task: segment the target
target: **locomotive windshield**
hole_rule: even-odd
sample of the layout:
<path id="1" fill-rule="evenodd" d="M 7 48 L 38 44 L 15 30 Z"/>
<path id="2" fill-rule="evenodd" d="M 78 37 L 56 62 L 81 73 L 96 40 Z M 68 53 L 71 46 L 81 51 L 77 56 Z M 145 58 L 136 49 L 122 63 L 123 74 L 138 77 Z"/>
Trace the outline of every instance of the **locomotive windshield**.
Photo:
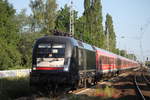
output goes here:
<path id="1" fill-rule="evenodd" d="M 38 45 L 37 54 L 37 61 L 36 59 L 37 63 L 37 67 L 62 67 L 64 65 L 65 49 L 65 45 L 63 44 L 40 44 Z"/>

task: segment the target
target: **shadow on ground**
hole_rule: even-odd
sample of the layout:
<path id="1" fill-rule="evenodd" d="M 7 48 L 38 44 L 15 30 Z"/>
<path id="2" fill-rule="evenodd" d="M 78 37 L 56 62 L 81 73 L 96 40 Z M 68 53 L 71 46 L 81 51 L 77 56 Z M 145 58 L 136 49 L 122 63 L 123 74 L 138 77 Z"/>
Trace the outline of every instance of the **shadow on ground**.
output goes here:
<path id="1" fill-rule="evenodd" d="M 12 100 L 16 98 L 24 96 L 28 96 L 31 95 L 30 89 L 29 86 L 29 78 L 27 77 L 21 78 L 17 77 L 19 78 L 15 78 L 9 77 L 11 78 L 6 78 L 0 79 L 0 100 Z"/>
<path id="2" fill-rule="evenodd" d="M 122 97 L 116 98 L 115 97 L 113 98 L 114 97 L 109 98 L 97 96 L 93 96 L 83 95 L 68 95 L 67 98 L 63 97 L 62 96 L 62 100 L 139 100 L 134 96 L 130 95 Z M 58 98 L 58 100 L 59 100 L 59 99 Z"/>

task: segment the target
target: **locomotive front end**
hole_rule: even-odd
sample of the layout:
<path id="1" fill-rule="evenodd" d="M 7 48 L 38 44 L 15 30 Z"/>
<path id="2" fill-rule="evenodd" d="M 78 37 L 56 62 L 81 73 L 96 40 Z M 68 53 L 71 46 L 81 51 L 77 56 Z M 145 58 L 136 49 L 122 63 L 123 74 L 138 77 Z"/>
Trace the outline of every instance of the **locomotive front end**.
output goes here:
<path id="1" fill-rule="evenodd" d="M 54 85 L 67 84 L 65 83 L 69 81 L 69 74 L 70 62 L 72 50 L 72 46 L 70 41 L 69 38 L 61 37 L 57 36 L 54 36 L 50 37 L 44 37 L 37 40 L 35 44 L 33 49 L 32 62 L 32 70 L 30 74 L 30 85 L 33 86 L 45 86 L 45 87 L 49 85 L 53 86 Z"/>

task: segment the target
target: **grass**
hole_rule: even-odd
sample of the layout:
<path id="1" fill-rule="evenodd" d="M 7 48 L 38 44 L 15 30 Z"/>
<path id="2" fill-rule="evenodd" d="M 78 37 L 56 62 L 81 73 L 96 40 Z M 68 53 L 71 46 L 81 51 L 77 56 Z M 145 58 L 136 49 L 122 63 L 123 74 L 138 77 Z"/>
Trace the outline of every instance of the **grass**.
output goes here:
<path id="1" fill-rule="evenodd" d="M 15 78 L 10 77 L 8 78 L 4 78 L 0 79 L 0 99 L 3 100 L 12 100 L 19 97 L 28 96 L 31 94 L 29 86 L 29 78 L 27 77 L 15 77 Z"/>
<path id="2" fill-rule="evenodd" d="M 14 77 L 16 78 L 8 77 L 10 78 L 6 78 L 0 79 L 0 100 L 12 100 L 16 99 L 20 97 L 30 97 L 32 94 L 30 90 L 29 83 L 29 77 Z M 106 86 L 101 88 L 98 86 L 94 89 L 95 90 L 90 92 L 92 92 L 91 95 L 79 94 L 81 95 L 69 94 L 68 94 L 61 96 L 62 97 L 55 100 L 119 100 L 115 98 L 117 97 L 115 96 L 119 93 L 112 87 Z M 127 100 L 125 99 L 118 99 L 121 100 Z"/>
<path id="3" fill-rule="evenodd" d="M 94 94 L 95 96 L 99 96 L 109 98 L 114 96 L 115 95 L 114 92 L 115 94 L 115 89 L 111 87 L 107 86 L 104 88 L 98 88 L 96 89 Z"/>
<path id="4" fill-rule="evenodd" d="M 86 92 L 85 94 L 77 94 L 79 95 L 73 94 L 68 94 L 61 97 L 61 98 L 61 99 L 59 98 L 55 100 L 118 100 L 118 98 L 116 97 L 118 94 L 117 90 L 114 88 L 109 86 L 105 86 L 101 87 L 102 86 L 96 86 L 95 88 L 91 88 L 91 90 Z M 62 98 L 65 98 L 66 99 L 62 99 Z"/>
<path id="5" fill-rule="evenodd" d="M 10 67 L 6 69 L 2 69 L 5 70 L 15 70 L 24 69 L 28 69 L 32 67 L 24 66 L 16 66 L 14 67 Z"/>
<path id="6" fill-rule="evenodd" d="M 97 86 L 96 88 L 88 92 L 91 92 L 89 93 L 90 95 L 85 94 L 77 95 L 68 95 L 68 100 L 116 100 L 116 95 L 118 95 L 117 90 L 116 90 L 112 87 L 108 86 L 102 87 L 101 88 Z"/>

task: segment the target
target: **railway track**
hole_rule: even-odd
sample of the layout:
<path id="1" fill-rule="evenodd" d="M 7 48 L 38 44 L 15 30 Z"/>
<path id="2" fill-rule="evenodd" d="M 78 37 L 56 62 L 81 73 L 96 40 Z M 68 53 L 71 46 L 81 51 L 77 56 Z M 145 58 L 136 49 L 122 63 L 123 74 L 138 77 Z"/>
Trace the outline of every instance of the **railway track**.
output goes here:
<path id="1" fill-rule="evenodd" d="M 147 90 L 148 88 L 150 92 L 150 82 L 146 77 L 144 72 L 141 72 L 139 75 L 139 73 L 134 76 L 134 82 L 136 89 L 137 96 L 139 97 L 139 100 L 150 100 L 150 97 L 146 96 L 144 91 L 145 87 Z"/>
<path id="2" fill-rule="evenodd" d="M 96 87 L 92 85 L 90 88 L 78 88 L 77 90 L 69 91 L 68 93 L 68 90 L 61 92 L 63 93 L 57 93 L 61 95 L 56 95 L 58 96 L 54 97 L 50 94 L 49 95 L 45 95 L 41 93 L 37 94 L 32 94 L 29 96 L 25 97 L 21 97 L 17 99 L 14 100 L 68 100 L 65 98 L 77 97 L 75 96 L 80 97 L 81 97 L 87 94 L 88 95 L 90 95 L 91 92 L 92 96 L 95 96 L 96 94 L 93 95 L 92 92 L 95 92 L 96 93 L 94 89 L 97 88 L 104 88 L 99 85 L 101 85 L 105 84 L 107 87 L 107 85 L 111 86 L 109 83 L 117 81 L 119 82 L 121 80 L 119 79 L 125 78 L 126 80 L 125 80 L 123 79 L 123 83 L 124 81 L 128 80 L 129 78 L 129 83 L 130 81 L 133 87 L 134 85 L 132 81 L 133 77 L 128 77 L 127 79 L 126 79 L 127 75 L 130 73 L 126 74 L 124 73 L 120 75 L 119 76 L 110 78 L 107 80 L 104 79 L 103 81 L 99 82 L 98 81 L 98 86 Z M 133 70 L 134 72 L 135 73 L 140 71 L 138 70 L 142 70 L 140 69 L 135 69 L 137 70 Z M 135 96 L 134 88 L 133 91 L 133 92 Z M 145 100 L 150 100 L 150 99 L 142 99 Z M 133 75 L 133 71 L 132 74 L 132 76 L 136 74 L 134 74 Z M 137 83 L 138 85 L 138 81 L 137 79 Z M 119 99 L 119 95 L 117 95 L 118 97 Z M 136 100 L 138 99 L 134 99 L 132 100 Z M 116 95 L 118 92 L 117 90 L 117 92 Z M 127 92 L 122 92 L 125 93 Z M 128 99 L 131 100 L 133 99 Z M 141 71 L 140 73 L 142 73 Z"/>
<path id="3" fill-rule="evenodd" d="M 135 75 L 134 79 L 134 83 L 136 87 L 137 95 L 141 97 L 140 98 L 143 100 L 146 100 L 145 97 L 142 92 L 141 89 L 138 84 L 137 79 L 137 75 Z"/>
<path id="4" fill-rule="evenodd" d="M 150 87 L 150 81 L 143 72 L 142 76 L 144 79 L 147 85 Z"/>

